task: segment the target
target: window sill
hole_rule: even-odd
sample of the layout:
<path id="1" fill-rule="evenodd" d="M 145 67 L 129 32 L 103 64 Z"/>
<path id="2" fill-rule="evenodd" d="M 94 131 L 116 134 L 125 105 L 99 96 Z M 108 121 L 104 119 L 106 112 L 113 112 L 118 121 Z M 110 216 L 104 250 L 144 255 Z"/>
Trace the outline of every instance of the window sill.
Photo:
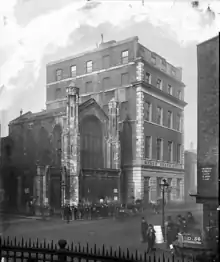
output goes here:
<path id="1" fill-rule="evenodd" d="M 158 124 L 154 122 L 146 120 L 143 121 L 154 125 L 159 126 L 163 128 L 165 128 L 173 131 L 178 132 L 182 134 L 184 132 L 180 131 L 179 131 L 175 129 L 167 127 L 163 125 Z"/>

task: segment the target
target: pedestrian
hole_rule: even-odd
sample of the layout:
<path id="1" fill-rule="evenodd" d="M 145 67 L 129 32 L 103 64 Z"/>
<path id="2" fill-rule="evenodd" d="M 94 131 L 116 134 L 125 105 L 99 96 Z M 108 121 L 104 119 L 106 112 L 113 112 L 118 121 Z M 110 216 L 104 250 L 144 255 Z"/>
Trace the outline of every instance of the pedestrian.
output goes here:
<path id="1" fill-rule="evenodd" d="M 144 243 L 147 241 L 147 236 L 148 224 L 144 217 L 142 217 L 141 224 L 141 242 Z"/>
<path id="2" fill-rule="evenodd" d="M 155 237 L 156 239 L 155 234 L 156 232 L 155 231 L 152 224 L 151 223 L 148 227 L 147 236 L 147 241 L 148 245 L 147 252 L 148 253 L 152 251 L 153 251 L 155 243 Z"/>

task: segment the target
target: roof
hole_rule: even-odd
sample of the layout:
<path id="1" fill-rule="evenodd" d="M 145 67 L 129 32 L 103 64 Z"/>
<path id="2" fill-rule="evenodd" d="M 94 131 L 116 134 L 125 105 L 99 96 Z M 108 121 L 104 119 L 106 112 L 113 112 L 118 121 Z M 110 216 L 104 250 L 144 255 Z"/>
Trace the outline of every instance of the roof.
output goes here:
<path id="1" fill-rule="evenodd" d="M 97 52 L 101 50 L 108 49 L 110 47 L 111 47 L 123 44 L 127 42 L 130 42 L 136 40 L 138 41 L 138 36 L 134 36 L 120 41 L 117 41 L 110 46 L 108 44 L 105 48 L 104 45 L 102 48 L 101 46 L 97 48 L 88 50 L 89 51 L 84 51 L 84 52 L 67 57 L 57 60 L 47 63 L 46 67 L 47 66 L 48 66 L 56 64 L 69 60 L 77 58 L 91 53 Z M 112 41 L 107 41 L 110 42 Z"/>
<path id="2" fill-rule="evenodd" d="M 13 120 L 8 124 L 10 125 L 15 124 L 27 121 L 32 121 L 36 119 L 37 118 L 41 118 L 41 119 L 50 117 L 61 116 L 66 114 L 66 107 L 63 107 L 59 108 L 47 110 L 44 110 L 40 112 L 34 113 L 33 113 L 30 111 Z M 92 105 L 94 105 L 100 109 L 106 117 L 108 117 L 106 113 L 104 111 L 95 100 L 96 99 L 91 98 L 87 100 L 79 105 L 79 112 L 81 112 L 88 107 Z"/>
<path id="3" fill-rule="evenodd" d="M 209 42 L 217 40 L 219 37 L 219 35 L 218 35 L 214 37 L 213 37 L 198 44 L 196 45 L 199 46 L 205 44 Z"/>

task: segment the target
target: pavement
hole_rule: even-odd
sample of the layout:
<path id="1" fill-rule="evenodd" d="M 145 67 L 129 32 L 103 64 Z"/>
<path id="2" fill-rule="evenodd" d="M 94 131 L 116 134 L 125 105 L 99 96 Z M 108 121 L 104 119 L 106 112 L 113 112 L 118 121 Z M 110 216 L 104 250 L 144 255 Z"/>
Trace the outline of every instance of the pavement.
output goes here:
<path id="1" fill-rule="evenodd" d="M 80 243 L 84 245 L 88 242 L 90 246 L 94 246 L 95 243 L 99 248 L 104 244 L 108 247 L 112 246 L 116 250 L 119 246 L 126 251 L 127 247 L 131 251 L 135 252 L 137 250 L 141 253 L 146 251 L 146 244 L 141 243 L 140 226 L 140 216 L 124 219 L 119 219 L 121 220 L 111 218 L 100 220 L 71 221 L 69 225 L 60 219 L 54 219 L 47 221 L 43 221 L 42 219 L 36 220 L 36 217 L 21 218 L 18 223 L 12 223 L 12 219 L 10 220 L 10 224 L 4 231 L 4 236 L 15 237 L 18 239 L 23 237 L 25 239 L 38 239 L 42 242 L 45 238 L 48 244 L 52 241 L 57 242 L 60 238 L 66 239 L 68 243 L 73 241 L 76 243 Z M 151 212 L 146 212 L 142 215 L 146 216 L 147 221 L 155 226 L 161 226 L 161 214 L 154 214 Z M 177 210 L 176 215 L 174 210 L 170 211 L 166 210 L 166 216 L 170 214 L 175 216 L 180 213 L 185 215 L 186 211 Z M 159 252 L 162 250 L 166 250 L 166 243 L 155 245 Z M 199 211 L 192 212 L 197 220 L 200 214 Z"/>

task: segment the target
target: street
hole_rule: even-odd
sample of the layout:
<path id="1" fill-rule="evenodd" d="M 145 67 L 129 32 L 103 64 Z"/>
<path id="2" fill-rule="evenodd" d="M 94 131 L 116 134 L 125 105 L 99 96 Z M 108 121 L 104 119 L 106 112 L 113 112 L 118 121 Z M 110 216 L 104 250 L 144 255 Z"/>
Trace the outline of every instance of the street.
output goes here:
<path id="1" fill-rule="evenodd" d="M 13 224 L 5 231 L 4 236 L 7 236 L 19 238 L 24 237 L 24 239 L 38 239 L 42 242 L 45 238 L 49 242 L 53 240 L 55 243 L 60 239 L 64 239 L 70 242 L 80 243 L 84 245 L 88 242 L 91 247 L 95 244 L 100 248 L 104 244 L 108 247 L 112 246 L 114 249 L 120 246 L 121 248 L 133 251 L 137 250 L 140 252 L 146 251 L 146 244 L 142 244 L 140 241 L 140 228 L 141 216 L 126 219 L 122 221 L 110 219 L 95 220 L 91 221 L 73 221 L 69 224 L 67 224 L 61 220 L 53 220 L 49 221 L 33 220 L 27 222 L 23 221 L 17 224 Z M 147 222 L 156 225 L 161 225 L 161 214 L 156 214 L 149 213 L 145 215 Z M 170 213 L 166 212 L 166 217 L 169 213 L 174 219 L 178 213 L 185 215 L 186 212 L 172 212 Z M 200 211 L 193 212 L 193 213 L 197 221 L 199 221 Z M 164 244 L 159 244 L 157 248 L 164 248 Z"/>

